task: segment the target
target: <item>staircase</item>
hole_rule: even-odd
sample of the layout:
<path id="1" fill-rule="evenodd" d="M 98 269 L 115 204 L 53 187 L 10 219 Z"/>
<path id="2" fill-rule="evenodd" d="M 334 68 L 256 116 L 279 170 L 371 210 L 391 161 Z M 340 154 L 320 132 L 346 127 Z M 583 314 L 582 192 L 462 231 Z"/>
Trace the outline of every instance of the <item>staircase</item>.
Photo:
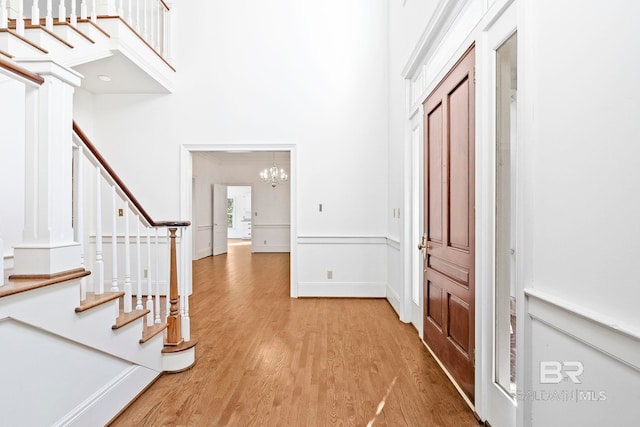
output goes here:
<path id="1" fill-rule="evenodd" d="M 190 334 L 189 302 L 190 286 L 183 280 L 189 267 L 181 233 L 191 224 L 187 221 L 154 221 L 72 118 L 74 89 L 80 87 L 93 93 L 142 92 L 171 92 L 173 70 L 168 59 L 170 8 L 163 0 L 46 0 L 0 0 L 0 181 L 0 201 L 0 247 L 0 335 L 3 345 L 0 369 L 3 425 L 105 425 L 163 373 L 184 371 L 195 363 L 195 341 Z M 94 76 L 107 74 L 117 82 L 111 87 Z"/>

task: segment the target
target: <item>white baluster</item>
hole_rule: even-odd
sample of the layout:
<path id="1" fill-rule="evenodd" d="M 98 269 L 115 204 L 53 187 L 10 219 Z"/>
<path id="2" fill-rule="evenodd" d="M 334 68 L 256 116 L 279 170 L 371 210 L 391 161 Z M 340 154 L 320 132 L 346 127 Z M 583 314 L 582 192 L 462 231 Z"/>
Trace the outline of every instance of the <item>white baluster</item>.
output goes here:
<path id="1" fill-rule="evenodd" d="M 81 2 L 80 9 L 80 17 L 82 20 L 86 20 L 88 17 L 88 11 L 87 4 L 86 0 L 82 0 Z"/>
<path id="2" fill-rule="evenodd" d="M 136 0 L 136 9 L 135 28 L 139 35 L 141 33 L 140 28 L 140 0 Z"/>
<path id="3" fill-rule="evenodd" d="M 153 290 L 152 285 L 151 252 L 151 244 L 150 229 L 151 228 L 147 227 L 147 237 L 146 241 L 147 245 L 147 283 L 148 293 L 146 303 L 146 308 L 151 311 L 147 316 L 147 326 L 152 326 L 154 323 L 154 313 Z"/>
<path id="4" fill-rule="evenodd" d="M 25 32 L 24 19 L 24 9 L 23 0 L 19 0 L 18 3 L 17 9 L 16 24 L 16 31 L 19 35 L 24 36 Z"/>
<path id="5" fill-rule="evenodd" d="M 118 16 L 125 18 L 124 17 L 124 13 L 123 0 L 118 0 L 118 5 L 117 12 Z"/>
<path id="6" fill-rule="evenodd" d="M 52 4 L 52 0 L 47 0 L 47 8 L 45 22 L 45 26 L 48 30 L 52 31 L 53 29 L 53 25 Z"/>
<path id="7" fill-rule="evenodd" d="M 64 22 L 66 19 L 66 9 L 65 0 L 60 0 L 59 6 L 58 9 L 58 22 Z"/>
<path id="8" fill-rule="evenodd" d="M 147 41 L 151 46 L 155 48 L 155 39 L 156 29 L 155 10 L 155 6 L 153 0 L 152 2 L 149 13 L 150 13 L 150 29 L 149 36 L 147 40 Z"/>
<path id="9" fill-rule="evenodd" d="M 169 60 L 169 34 L 168 36 L 169 28 L 169 11 L 163 8 L 163 37 L 162 49 L 161 54 L 165 59 Z"/>
<path id="10" fill-rule="evenodd" d="M 71 3 L 71 9 L 70 20 L 70 24 L 75 27 L 77 26 L 76 4 L 76 0 L 72 0 Z"/>
<path id="11" fill-rule="evenodd" d="M 80 267 L 84 269 L 85 267 L 85 259 L 84 255 L 85 251 L 84 230 L 84 184 L 83 161 L 83 149 L 80 145 L 74 152 L 74 175 L 73 180 L 74 184 L 75 224 L 76 240 L 80 245 Z M 86 299 L 86 276 L 80 279 L 80 300 L 83 301 Z"/>
<path id="12" fill-rule="evenodd" d="M 148 23 L 147 14 L 148 8 L 147 4 L 148 0 L 143 0 L 143 30 L 141 34 L 145 40 L 147 39 L 147 35 Z"/>
<path id="13" fill-rule="evenodd" d="M 7 0 L 0 0 L 0 29 L 4 29 L 8 28 L 8 17 Z"/>
<path id="14" fill-rule="evenodd" d="M 159 240 L 158 227 L 155 230 L 155 248 L 156 252 L 155 256 L 156 260 L 155 267 L 156 290 L 155 313 L 155 324 L 161 323 L 160 308 L 160 291 L 159 268 Z"/>
<path id="15" fill-rule="evenodd" d="M 130 212 L 129 203 L 125 202 L 124 215 L 125 226 L 124 247 L 125 253 L 124 257 L 125 263 L 124 288 L 125 295 L 124 298 L 124 312 L 129 314 L 132 310 L 132 295 L 131 272 L 131 264 L 130 241 Z"/>
<path id="16" fill-rule="evenodd" d="M 40 15 L 39 6 L 38 2 L 34 0 L 32 4 L 31 13 L 31 25 L 40 25 Z"/>
<path id="17" fill-rule="evenodd" d="M 136 310 L 143 310 L 142 295 L 142 267 L 141 250 L 141 246 L 140 224 L 140 220 L 139 216 L 136 216 L 137 221 L 136 222 L 137 229 L 136 230 L 136 239 L 137 261 L 137 291 L 136 306 Z"/>
<path id="18" fill-rule="evenodd" d="M 133 25 L 132 6 L 132 0 L 128 0 L 128 11 L 127 22 L 131 25 Z"/>
<path id="19" fill-rule="evenodd" d="M 182 336 L 185 341 L 190 341 L 190 329 L 189 306 L 189 295 L 186 277 L 186 273 L 187 247 L 183 240 L 186 230 L 180 228 L 180 242 L 181 256 L 178 264 L 181 266 L 181 292 L 180 296 L 181 308 L 181 315 L 182 319 L 181 323 L 182 327 Z"/>
<path id="20" fill-rule="evenodd" d="M 111 292 L 118 292 L 119 290 L 117 272 L 117 266 L 118 262 L 117 257 L 117 214 L 116 193 L 116 189 L 114 185 L 112 185 L 112 248 L 112 281 Z"/>
<path id="21" fill-rule="evenodd" d="M 100 166 L 96 166 L 96 235 L 96 253 L 94 281 L 94 293 L 100 295 L 104 293 L 104 275 L 103 252 L 102 218 L 101 197 L 102 199 L 101 186 L 101 171 Z"/>
<path id="22" fill-rule="evenodd" d="M 97 15 L 96 0 L 91 0 L 91 21 L 95 23 L 97 23 Z"/>

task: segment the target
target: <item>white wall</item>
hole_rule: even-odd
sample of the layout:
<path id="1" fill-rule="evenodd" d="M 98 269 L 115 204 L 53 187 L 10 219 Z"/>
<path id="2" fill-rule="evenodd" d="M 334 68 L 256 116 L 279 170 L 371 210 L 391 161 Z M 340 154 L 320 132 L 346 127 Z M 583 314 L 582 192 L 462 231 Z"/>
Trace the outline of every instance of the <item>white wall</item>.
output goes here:
<path id="1" fill-rule="evenodd" d="M 269 1 L 244 0 L 235 2 L 205 1 L 174 4 L 176 89 L 173 95 L 96 95 L 93 104 L 95 116 L 94 138 L 99 148 L 153 217 L 177 218 L 179 210 L 179 145 L 184 144 L 229 144 L 259 142 L 297 144 L 297 236 L 385 236 L 387 232 L 387 156 L 387 7 L 387 1 L 374 0 L 294 2 L 285 0 Z M 318 215 L 319 202 L 326 208 Z"/>
<path id="2" fill-rule="evenodd" d="M 268 153 L 262 153 L 263 160 L 256 160 L 257 153 L 237 154 L 234 159 L 224 158 L 217 158 L 215 153 L 194 153 L 193 158 L 193 175 L 196 181 L 196 193 L 194 201 L 196 244 L 196 259 L 211 255 L 211 232 L 212 216 L 211 186 L 215 183 L 227 185 L 247 185 L 252 187 L 252 211 L 251 236 L 253 252 L 290 252 L 290 183 L 286 182 L 273 188 L 259 179 L 259 172 L 272 165 L 272 156 Z M 282 167 L 290 172 L 289 153 L 278 153 L 277 160 L 278 167 Z"/>
<path id="3" fill-rule="evenodd" d="M 525 211 L 522 217 L 525 244 L 521 269 L 524 285 L 544 294 L 561 308 L 561 314 L 551 318 L 538 316 L 531 321 L 531 349 L 549 347 L 548 353 L 534 352 L 527 362 L 525 389 L 539 388 L 538 371 L 540 358 L 568 358 L 585 362 L 582 389 L 609 391 L 611 398 L 604 402 L 565 405 L 563 413 L 552 412 L 549 404 L 536 402 L 526 408 L 525 419 L 531 417 L 542 425 L 555 413 L 554 423 L 591 425 L 604 417 L 612 424 L 634 423 L 638 416 L 638 375 L 640 363 L 635 356 L 620 354 L 613 347 L 618 340 L 601 340 L 616 335 L 615 330 L 627 330 L 626 347 L 640 354 L 640 331 L 637 308 L 640 294 L 636 265 L 640 256 L 640 170 L 637 165 L 640 154 L 638 113 L 640 106 L 640 86 L 636 71 L 640 63 L 635 17 L 640 11 L 640 5 L 631 2 L 623 6 L 597 1 L 542 2 L 523 0 L 519 38 L 522 60 L 519 72 L 520 143 L 523 147 L 522 165 L 525 169 Z M 569 333 L 566 328 L 573 310 L 583 314 L 584 334 Z M 584 341 L 587 347 L 575 343 L 574 337 Z M 550 322 L 551 329 L 539 324 L 543 321 Z M 601 330 L 595 326 L 602 324 L 612 326 Z"/>
<path id="4" fill-rule="evenodd" d="M 13 246 L 22 242 L 22 235 L 24 220 L 25 163 L 25 123 L 24 119 L 25 103 L 25 88 L 24 84 L 0 76 L 0 138 L 0 237 L 4 242 L 4 251 L 0 255 L 0 262 L 4 262 L 3 257 L 7 257 L 7 268 L 12 267 Z"/>
<path id="5" fill-rule="evenodd" d="M 404 184 L 406 179 L 411 176 L 411 160 L 403 157 L 403 147 L 412 140 L 407 139 L 407 116 L 408 112 L 406 96 L 407 87 L 402 72 L 425 29 L 438 2 L 437 0 L 421 1 L 388 1 L 389 51 L 388 75 L 389 87 L 389 153 L 388 157 L 389 171 L 389 205 L 387 215 L 390 243 L 388 250 L 388 272 L 389 270 L 387 297 L 404 321 L 409 321 L 408 317 L 403 316 L 401 312 L 401 300 L 403 299 L 405 282 L 411 280 L 410 276 L 405 274 L 404 268 L 401 242 L 404 242 L 403 226 L 412 221 L 410 202 L 404 193 Z M 409 252 L 405 257 L 411 257 Z"/>

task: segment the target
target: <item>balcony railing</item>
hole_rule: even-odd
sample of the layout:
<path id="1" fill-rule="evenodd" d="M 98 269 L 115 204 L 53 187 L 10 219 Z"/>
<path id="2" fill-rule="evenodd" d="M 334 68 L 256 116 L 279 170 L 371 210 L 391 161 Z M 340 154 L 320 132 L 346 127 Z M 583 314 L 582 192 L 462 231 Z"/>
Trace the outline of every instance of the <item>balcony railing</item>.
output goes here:
<path id="1" fill-rule="evenodd" d="M 119 17 L 164 59 L 168 58 L 168 37 L 170 10 L 169 6 L 162 0 L 0 0 L 0 31 L 9 29 L 21 36 L 25 36 L 25 29 L 34 26 L 41 26 L 52 32 L 56 23 L 65 22 L 77 28 L 78 22 L 91 20 L 96 25 L 101 17 Z"/>

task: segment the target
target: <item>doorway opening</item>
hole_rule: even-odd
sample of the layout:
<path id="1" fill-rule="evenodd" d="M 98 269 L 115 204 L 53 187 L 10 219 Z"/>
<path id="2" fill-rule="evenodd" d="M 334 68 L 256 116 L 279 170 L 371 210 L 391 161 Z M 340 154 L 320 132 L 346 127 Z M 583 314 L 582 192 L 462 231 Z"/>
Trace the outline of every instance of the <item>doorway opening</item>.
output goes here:
<path id="1" fill-rule="evenodd" d="M 278 252 L 290 254 L 290 280 L 289 293 L 291 297 L 298 297 L 296 274 L 296 186 L 295 144 L 257 144 L 243 145 L 195 144 L 183 145 L 181 155 L 182 171 L 182 185 L 181 210 L 193 220 L 187 238 L 193 240 L 193 261 L 214 255 L 216 223 L 224 234 L 224 253 L 228 247 L 228 237 L 238 239 L 237 243 L 250 246 L 250 253 L 265 252 Z M 289 180 L 275 184 L 261 180 L 261 171 L 275 164 L 289 174 Z M 241 187 L 249 187 L 251 193 L 237 196 L 234 187 L 241 191 Z M 223 207 L 221 217 L 214 218 L 215 204 Z M 216 186 L 223 196 L 215 203 Z M 187 281 L 191 279 L 192 272 L 188 271 Z"/>
<path id="2" fill-rule="evenodd" d="M 227 187 L 227 226 L 228 230 L 227 237 L 228 246 L 251 246 L 252 242 L 252 236 L 251 232 L 252 224 L 252 206 L 251 202 L 252 194 L 252 186 L 239 186 L 231 185 Z"/>

